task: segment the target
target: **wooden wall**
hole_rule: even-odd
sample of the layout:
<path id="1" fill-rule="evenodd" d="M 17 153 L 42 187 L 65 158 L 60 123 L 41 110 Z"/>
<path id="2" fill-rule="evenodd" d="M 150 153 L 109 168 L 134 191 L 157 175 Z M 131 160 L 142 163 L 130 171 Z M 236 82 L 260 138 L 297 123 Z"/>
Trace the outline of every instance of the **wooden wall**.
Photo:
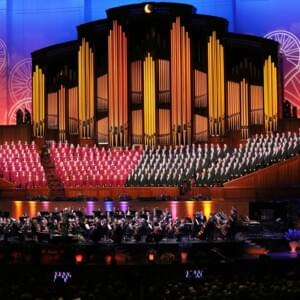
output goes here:
<path id="1" fill-rule="evenodd" d="M 300 188 L 300 154 L 287 160 L 280 162 L 268 167 L 259 170 L 255 172 L 236 179 L 224 184 L 224 187 L 237 188 L 245 187 L 250 188 L 271 188 L 282 187 L 289 188 L 296 187 Z"/>
<path id="2" fill-rule="evenodd" d="M 30 200 L 34 197 L 39 196 L 49 196 L 49 189 L 47 188 L 36 188 L 28 189 L 9 187 L 0 187 L 0 200 L 22 200 L 26 199 Z"/>
<path id="3" fill-rule="evenodd" d="M 32 139 L 32 126 L 30 125 L 1 125 L 0 128 L 0 144 L 2 144 L 6 141 L 10 142 L 11 141 L 17 142 L 19 140 L 23 142 L 28 141 L 26 142 L 30 143 Z"/>
<path id="4" fill-rule="evenodd" d="M 79 188 L 66 188 L 65 193 L 66 197 L 77 197 L 83 195 L 90 197 L 97 197 L 98 199 L 102 199 L 106 197 L 110 197 L 117 200 L 119 196 L 124 195 L 128 195 L 133 198 L 144 197 L 154 197 L 152 198 L 158 197 L 162 195 L 165 195 L 174 197 L 179 195 L 179 189 L 176 187 L 154 187 L 156 188 L 148 187 L 137 187 L 133 188 L 129 187 L 119 187 L 95 188 L 91 187 L 87 188 L 83 188 L 77 187 Z"/>

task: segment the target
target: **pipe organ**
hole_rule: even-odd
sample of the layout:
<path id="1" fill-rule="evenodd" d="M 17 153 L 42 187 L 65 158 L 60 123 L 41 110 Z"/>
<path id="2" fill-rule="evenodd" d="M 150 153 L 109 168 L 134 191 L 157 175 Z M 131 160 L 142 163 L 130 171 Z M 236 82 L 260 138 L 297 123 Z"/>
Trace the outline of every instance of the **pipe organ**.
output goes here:
<path id="1" fill-rule="evenodd" d="M 129 146 L 133 144 L 162 145 L 183 145 L 225 138 L 232 133 L 245 140 L 252 132 L 277 130 L 279 106 L 282 102 L 279 81 L 278 45 L 273 41 L 261 38 L 227 32 L 228 22 L 224 19 L 211 16 L 198 15 L 192 5 L 169 3 L 153 3 L 151 12 L 145 13 L 144 3 L 109 9 L 107 13 L 107 19 L 84 24 L 78 26 L 78 40 L 57 45 L 33 52 L 33 128 L 34 136 L 60 140 L 85 141 L 89 140 L 114 147 Z"/>

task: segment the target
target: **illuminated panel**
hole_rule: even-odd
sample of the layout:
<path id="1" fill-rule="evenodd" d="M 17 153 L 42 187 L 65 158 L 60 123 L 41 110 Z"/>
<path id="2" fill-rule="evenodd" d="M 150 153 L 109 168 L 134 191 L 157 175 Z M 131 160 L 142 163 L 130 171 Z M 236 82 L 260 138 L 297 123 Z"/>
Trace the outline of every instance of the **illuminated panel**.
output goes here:
<path id="1" fill-rule="evenodd" d="M 113 211 L 113 202 L 111 201 L 106 201 L 105 200 L 104 205 L 105 212 L 109 212 Z"/>
<path id="2" fill-rule="evenodd" d="M 129 207 L 128 202 L 129 201 L 120 201 L 120 210 L 125 213 L 126 213 Z"/>
<path id="3" fill-rule="evenodd" d="M 155 145 L 156 141 L 156 120 L 155 113 L 156 115 L 155 94 L 155 63 L 149 52 L 144 61 L 144 140 L 145 144 L 150 145 Z"/>
<path id="4" fill-rule="evenodd" d="M 206 217 L 209 218 L 210 215 L 212 211 L 212 201 L 203 201 L 203 212 Z"/>
<path id="5" fill-rule="evenodd" d="M 176 201 L 171 201 L 171 210 L 172 218 L 173 220 L 177 218 L 178 208 L 178 202 Z"/>
<path id="6" fill-rule="evenodd" d="M 45 76 L 43 73 L 41 68 L 37 65 L 36 64 L 33 74 L 33 132 L 35 137 L 43 137 L 45 132 L 45 80 Z"/>
<path id="7" fill-rule="evenodd" d="M 220 43 L 216 36 L 215 30 L 209 38 L 208 47 L 208 80 L 209 118 L 209 129 L 210 135 L 214 136 L 223 135 L 225 131 L 225 104 L 224 81 L 224 51 L 223 47 Z"/>
<path id="8" fill-rule="evenodd" d="M 36 216 L 37 212 L 37 203 L 34 201 L 29 201 L 29 217 L 31 217 L 31 218 Z"/>
<path id="9" fill-rule="evenodd" d="M 278 112 L 277 103 L 278 99 L 277 90 L 277 69 L 274 63 L 271 59 L 271 55 L 265 60 L 264 67 L 264 104 L 265 126 L 265 131 L 277 131 L 277 122 Z"/>
<path id="10" fill-rule="evenodd" d="M 12 216 L 15 218 L 19 218 L 23 213 L 23 202 L 21 201 L 13 201 Z"/>
<path id="11" fill-rule="evenodd" d="M 42 201 L 42 208 L 44 211 L 48 211 L 49 209 L 49 203 L 51 202 L 47 201 Z"/>
<path id="12" fill-rule="evenodd" d="M 172 131 L 173 144 L 186 144 L 191 142 L 191 69 L 190 46 L 190 39 L 186 31 L 184 26 L 181 26 L 180 17 L 176 17 L 176 21 L 172 24 L 171 35 L 171 89 Z"/>
<path id="13" fill-rule="evenodd" d="M 94 138 L 94 117 L 95 111 L 94 104 L 95 100 L 94 93 L 94 55 L 91 48 L 89 47 L 89 43 L 83 38 L 81 42 L 81 46 L 79 48 L 78 58 L 79 78 L 79 133 L 81 138 Z"/>
<path id="14" fill-rule="evenodd" d="M 240 104 L 240 84 L 236 82 L 231 81 L 227 81 L 227 100 L 228 98 L 227 107 L 227 123 L 228 129 L 233 131 L 235 130 L 239 130 L 240 128 L 240 111 L 241 113 Z"/>
<path id="15" fill-rule="evenodd" d="M 192 218 L 194 214 L 195 208 L 195 201 L 185 201 L 185 205 L 187 214 L 187 216 Z"/>
<path id="16" fill-rule="evenodd" d="M 110 142 L 111 146 L 124 146 L 128 145 L 127 131 L 128 129 L 128 96 L 127 73 L 127 39 L 121 25 L 119 25 L 117 21 L 113 21 L 113 25 L 108 38 L 108 90 L 109 112 L 109 120 Z"/>
<path id="17" fill-rule="evenodd" d="M 88 215 L 93 215 L 93 214 L 95 210 L 95 202 L 93 201 L 87 201 L 87 205 L 85 207 L 85 213 Z"/>
<path id="18" fill-rule="evenodd" d="M 244 79 L 243 79 L 240 84 L 241 98 L 241 134 L 243 139 L 244 139 L 248 138 L 249 130 L 249 114 L 248 95 L 248 84 L 246 80 Z"/>

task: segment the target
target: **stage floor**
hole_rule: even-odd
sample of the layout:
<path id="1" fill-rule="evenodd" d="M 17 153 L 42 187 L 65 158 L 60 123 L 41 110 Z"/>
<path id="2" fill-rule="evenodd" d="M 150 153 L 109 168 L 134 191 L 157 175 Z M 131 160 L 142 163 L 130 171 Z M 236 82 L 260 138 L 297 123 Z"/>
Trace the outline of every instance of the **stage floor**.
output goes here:
<path id="1" fill-rule="evenodd" d="M 105 201 L 99 200 L 97 201 L 84 201 L 80 202 L 76 201 L 59 201 L 54 202 L 48 201 L 0 201 L 0 211 L 8 211 L 12 217 L 17 218 L 26 213 L 30 217 L 36 216 L 39 211 L 52 211 L 56 208 L 60 210 L 67 208 L 81 209 L 86 215 L 91 215 L 94 210 L 98 210 L 111 211 L 115 208 L 125 211 L 130 207 L 131 209 L 138 210 L 144 208 L 150 210 L 156 207 L 162 210 L 167 208 L 171 211 L 173 218 L 180 217 L 178 218 L 187 217 L 192 217 L 196 211 L 202 210 L 207 217 L 211 212 L 222 211 L 229 213 L 232 206 L 237 208 L 239 215 L 244 216 L 249 215 L 249 201 L 231 201 L 225 200 L 203 201 L 142 201 L 138 200 L 124 201 Z"/>

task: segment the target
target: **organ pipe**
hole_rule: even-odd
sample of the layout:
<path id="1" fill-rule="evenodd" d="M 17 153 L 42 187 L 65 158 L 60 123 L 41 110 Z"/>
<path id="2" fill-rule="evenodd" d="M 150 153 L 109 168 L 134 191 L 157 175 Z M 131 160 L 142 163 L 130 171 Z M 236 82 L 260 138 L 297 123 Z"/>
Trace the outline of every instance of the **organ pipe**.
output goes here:
<path id="1" fill-rule="evenodd" d="M 33 128 L 34 136 L 37 137 L 43 137 L 45 133 L 45 76 L 42 70 L 37 64 L 33 73 Z"/>
<path id="2" fill-rule="evenodd" d="M 81 138 L 94 138 L 94 116 L 95 112 L 94 105 L 95 98 L 94 91 L 94 55 L 90 47 L 88 42 L 83 38 L 79 49 L 78 58 L 79 80 L 78 92 L 79 96 L 79 133 Z"/>
<path id="3" fill-rule="evenodd" d="M 69 112 L 68 110 L 69 120 L 69 134 L 74 135 L 78 134 L 78 87 L 73 87 L 68 90 Z"/>
<path id="4" fill-rule="evenodd" d="M 240 122 L 241 112 L 240 105 L 241 107 L 240 96 L 240 84 L 236 82 L 231 81 L 227 81 L 227 96 L 228 94 L 227 101 L 227 121 L 228 129 L 233 131 L 235 130 L 239 130 L 240 128 Z"/>
<path id="5" fill-rule="evenodd" d="M 263 87 L 261 86 L 255 85 L 251 85 L 250 88 L 250 94 L 251 100 L 250 98 L 251 108 L 251 124 L 254 125 L 263 125 L 263 120 L 264 120 L 263 116 L 263 112 L 264 108 L 263 109 L 264 104 L 263 97 Z"/>
<path id="6" fill-rule="evenodd" d="M 63 142 L 65 141 L 66 137 L 66 109 L 65 111 L 66 95 L 65 88 L 62 84 L 61 86 L 58 93 L 59 112 L 59 140 Z"/>
<path id="7" fill-rule="evenodd" d="M 241 102 L 241 134 L 243 139 L 247 139 L 248 138 L 249 130 L 249 113 L 248 94 L 248 84 L 246 80 L 244 79 L 243 79 L 240 84 Z"/>
<path id="8" fill-rule="evenodd" d="M 209 120 L 209 129 L 210 135 L 223 135 L 225 131 L 225 98 L 224 75 L 224 51 L 223 47 L 220 43 L 216 36 L 215 30 L 209 38 L 208 47 L 208 80 Z"/>
<path id="9" fill-rule="evenodd" d="M 110 142 L 111 146 L 124 146 L 128 145 L 127 131 L 128 125 L 128 98 L 127 75 L 127 39 L 121 25 L 119 25 L 117 21 L 113 21 L 113 25 L 108 37 L 108 90 L 109 112 L 109 120 Z"/>
<path id="10" fill-rule="evenodd" d="M 48 93 L 47 97 L 48 113 L 47 119 L 48 119 L 47 123 L 48 129 L 57 129 L 58 127 L 58 111 L 57 104 L 58 106 L 57 99 L 57 92 L 52 92 L 54 93 Z"/>
<path id="11" fill-rule="evenodd" d="M 207 107 L 207 74 L 198 70 L 195 70 L 194 73 L 194 88 L 195 102 L 195 106 L 198 108 L 203 107 Z"/>
<path id="12" fill-rule="evenodd" d="M 271 56 L 268 56 L 264 63 L 264 109 L 265 129 L 268 133 L 268 131 L 276 131 L 277 129 L 278 108 L 277 105 L 278 98 L 277 89 L 277 69 L 275 65 L 272 61 Z"/>
<path id="13" fill-rule="evenodd" d="M 185 27 L 181 25 L 180 17 L 176 17 L 176 21 L 172 24 L 171 35 L 171 110 L 173 138 L 173 144 L 184 144 L 191 143 L 191 68 L 190 45 L 190 39 L 186 31 Z"/>

